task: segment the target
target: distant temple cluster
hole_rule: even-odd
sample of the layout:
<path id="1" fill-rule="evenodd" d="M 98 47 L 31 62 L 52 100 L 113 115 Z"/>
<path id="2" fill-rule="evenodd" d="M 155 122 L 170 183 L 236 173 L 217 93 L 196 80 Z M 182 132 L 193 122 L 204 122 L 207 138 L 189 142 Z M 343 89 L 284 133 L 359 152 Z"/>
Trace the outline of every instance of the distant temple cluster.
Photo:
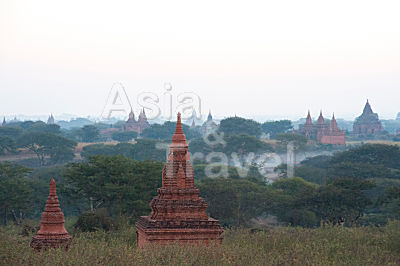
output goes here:
<path id="1" fill-rule="evenodd" d="M 139 115 L 138 120 L 137 122 L 135 119 L 135 115 L 132 109 L 129 115 L 129 117 L 125 124 L 122 128 L 122 131 L 133 131 L 138 133 L 139 134 L 140 134 L 146 129 L 150 127 L 150 125 L 147 119 L 144 108 L 142 109 Z"/>
<path id="2" fill-rule="evenodd" d="M 304 125 L 300 126 L 300 129 L 296 132 L 305 136 L 309 139 L 317 140 L 316 141 L 321 144 L 345 145 L 346 141 L 346 135 L 344 130 L 339 129 L 334 114 L 330 123 L 326 123 L 321 111 L 320 115 L 316 123 L 314 125 L 309 111 Z M 353 131 L 350 135 L 357 138 L 375 137 L 383 133 L 384 129 L 380 120 L 379 119 L 378 114 L 374 113 L 368 100 L 361 115 L 356 119 L 353 125 Z M 399 136 L 400 129 L 396 131 Z"/>
<path id="3" fill-rule="evenodd" d="M 305 123 L 298 132 L 304 135 L 310 139 L 315 139 L 318 143 L 323 144 L 342 145 L 346 145 L 345 131 L 339 129 L 334 114 L 329 124 L 326 123 L 321 111 L 318 119 L 315 125 L 313 122 L 311 116 L 309 112 Z"/>

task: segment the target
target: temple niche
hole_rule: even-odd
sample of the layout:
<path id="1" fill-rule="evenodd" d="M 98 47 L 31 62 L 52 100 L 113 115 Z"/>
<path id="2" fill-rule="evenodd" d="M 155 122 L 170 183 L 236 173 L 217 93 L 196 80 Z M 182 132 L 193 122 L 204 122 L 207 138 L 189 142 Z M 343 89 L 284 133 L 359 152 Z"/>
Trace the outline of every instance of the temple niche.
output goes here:
<path id="1" fill-rule="evenodd" d="M 44 212 L 42 214 L 41 224 L 40 229 L 35 237 L 31 240 L 30 246 L 36 250 L 64 247 L 65 249 L 69 248 L 72 238 L 68 234 L 64 226 L 64 215 L 60 208 L 59 202 L 56 193 L 56 184 L 53 178 L 50 183 L 50 191 Z"/>
<path id="2" fill-rule="evenodd" d="M 355 122 L 353 126 L 353 134 L 358 137 L 376 136 L 380 134 L 384 131 L 381 121 L 379 119 L 378 114 L 373 112 L 369 102 L 367 99 L 367 102 L 364 108 L 362 115 L 357 118 L 356 118 Z"/>
<path id="3" fill-rule="evenodd" d="M 142 216 L 136 224 L 137 230 L 137 245 L 142 248 L 148 244 L 165 244 L 177 242 L 182 243 L 206 244 L 214 240 L 218 243 L 222 243 L 222 236 L 223 230 L 218 221 L 210 217 L 205 213 L 208 206 L 205 200 L 199 196 L 199 189 L 194 186 L 194 172 L 190 160 L 188 145 L 182 128 L 180 112 L 178 114 L 176 129 L 172 141 L 166 163 L 162 172 L 162 187 L 158 189 L 158 196 L 154 197 L 150 204 L 152 210 L 149 216 Z"/>

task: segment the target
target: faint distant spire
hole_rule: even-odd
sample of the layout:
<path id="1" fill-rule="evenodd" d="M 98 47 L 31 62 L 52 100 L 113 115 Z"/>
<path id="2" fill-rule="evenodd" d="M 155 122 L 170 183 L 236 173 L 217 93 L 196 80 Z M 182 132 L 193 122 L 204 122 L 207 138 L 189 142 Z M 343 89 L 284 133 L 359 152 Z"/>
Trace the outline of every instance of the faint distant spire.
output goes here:
<path id="1" fill-rule="evenodd" d="M 322 113 L 322 109 L 320 112 L 320 115 L 317 121 L 318 124 L 325 124 L 325 121 Z"/>
<path id="2" fill-rule="evenodd" d="M 363 113 L 364 114 L 372 114 L 373 112 L 370 104 L 368 99 L 367 98 L 367 102 L 364 108 Z"/>
<path id="3" fill-rule="evenodd" d="M 335 115 L 333 112 L 333 116 L 331 121 L 330 122 L 330 131 L 336 132 L 334 131 L 339 131 L 336 119 L 335 120 Z"/>
<path id="4" fill-rule="evenodd" d="M 312 125 L 312 119 L 310 114 L 310 110 L 309 109 L 306 121 L 307 126 L 308 125 Z"/>
<path id="5" fill-rule="evenodd" d="M 208 116 L 207 121 L 211 121 L 213 118 L 211 112 L 211 110 L 209 110 L 209 112 Z"/>
<path id="6" fill-rule="evenodd" d="M 47 124 L 55 124 L 55 121 L 53 115 L 51 114 L 48 119 Z"/>
<path id="7" fill-rule="evenodd" d="M 129 114 L 129 117 L 128 122 L 130 120 L 131 121 L 135 121 L 135 116 L 133 110 L 132 108 Z"/>
<path id="8" fill-rule="evenodd" d="M 5 126 L 6 125 L 6 121 L 4 116 L 3 119 L 2 126 Z"/>

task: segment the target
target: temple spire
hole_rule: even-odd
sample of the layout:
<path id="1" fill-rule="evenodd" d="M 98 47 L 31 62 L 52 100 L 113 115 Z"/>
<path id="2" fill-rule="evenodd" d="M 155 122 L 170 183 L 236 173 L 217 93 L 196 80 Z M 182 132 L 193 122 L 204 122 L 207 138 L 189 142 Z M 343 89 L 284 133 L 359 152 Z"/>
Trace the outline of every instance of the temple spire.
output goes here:
<path id="1" fill-rule="evenodd" d="M 5 126 L 6 124 L 6 120 L 4 116 L 3 119 L 2 126 Z"/>
<path id="2" fill-rule="evenodd" d="M 178 113 L 177 116 L 177 121 L 176 126 L 175 135 L 178 134 L 183 134 L 183 130 L 181 120 L 181 113 Z"/>
<path id="3" fill-rule="evenodd" d="M 127 120 L 131 120 L 135 121 L 135 117 L 132 107 L 131 110 L 129 114 L 129 119 Z"/>
<path id="4" fill-rule="evenodd" d="M 311 125 L 312 123 L 312 119 L 310 114 L 310 110 L 309 109 L 307 117 L 306 122 L 307 125 Z"/>
<path id="5" fill-rule="evenodd" d="M 335 118 L 335 114 L 333 112 L 333 116 L 331 121 L 330 122 L 330 131 L 334 131 L 333 132 L 340 130 L 338 128 L 337 122 Z"/>
<path id="6" fill-rule="evenodd" d="M 211 113 L 211 109 L 210 108 L 208 116 L 207 121 L 211 121 L 213 118 Z M 235 116 L 236 116 L 236 115 L 235 114 Z"/>
<path id="7" fill-rule="evenodd" d="M 368 99 L 367 98 L 367 102 L 364 108 L 363 113 L 364 114 L 372 114 L 373 112 L 370 104 Z"/>
<path id="8" fill-rule="evenodd" d="M 319 123 L 317 124 L 325 124 L 325 122 L 322 112 L 322 111 L 321 109 L 319 117 L 317 122 Z"/>

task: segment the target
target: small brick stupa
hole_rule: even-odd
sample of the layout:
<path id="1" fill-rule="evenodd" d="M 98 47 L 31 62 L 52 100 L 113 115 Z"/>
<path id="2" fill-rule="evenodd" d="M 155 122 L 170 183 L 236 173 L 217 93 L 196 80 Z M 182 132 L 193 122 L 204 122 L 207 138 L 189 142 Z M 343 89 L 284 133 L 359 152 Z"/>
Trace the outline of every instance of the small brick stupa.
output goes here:
<path id="1" fill-rule="evenodd" d="M 172 141 L 166 163 L 163 169 L 162 176 L 162 187 L 158 189 L 158 196 L 154 197 L 150 204 L 152 211 L 149 216 L 142 216 L 136 224 L 137 230 L 137 243 L 140 248 L 148 244 L 166 244 L 175 242 L 182 243 L 206 244 L 215 239 L 217 243 L 221 243 L 223 230 L 218 221 L 207 216 L 206 211 L 208 206 L 205 200 L 199 196 L 199 189 L 194 186 L 194 173 L 190 158 L 185 136 L 183 132 L 180 113 L 178 113 L 176 128 Z"/>
<path id="2" fill-rule="evenodd" d="M 40 229 L 37 234 L 32 240 L 30 244 L 33 249 L 39 250 L 43 249 L 63 247 L 68 248 L 71 242 L 71 238 L 66 230 L 64 226 L 64 215 L 60 208 L 59 202 L 56 193 L 56 184 L 53 178 L 50 183 L 50 191 L 49 195 L 44 212 L 42 214 L 41 225 Z"/>

